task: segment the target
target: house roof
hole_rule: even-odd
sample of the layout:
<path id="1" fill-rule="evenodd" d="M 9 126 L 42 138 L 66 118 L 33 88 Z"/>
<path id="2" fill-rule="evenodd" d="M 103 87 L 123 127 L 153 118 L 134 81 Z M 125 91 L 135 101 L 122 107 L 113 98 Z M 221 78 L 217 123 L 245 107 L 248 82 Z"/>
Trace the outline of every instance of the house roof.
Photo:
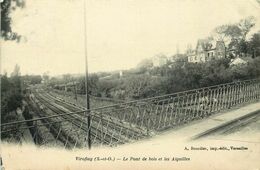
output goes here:
<path id="1" fill-rule="evenodd" d="M 225 43 L 222 41 L 217 41 L 213 43 L 211 43 L 213 42 L 207 39 L 199 39 L 197 42 L 196 48 L 194 50 L 190 49 L 187 50 L 187 55 L 188 57 L 196 55 L 198 53 L 198 49 L 200 45 L 202 47 L 202 51 L 207 52 L 213 51 L 216 50 L 216 47 L 222 45 L 223 43 L 225 47 Z"/>
<path id="2" fill-rule="evenodd" d="M 212 49 L 213 45 L 209 40 L 205 39 L 199 39 L 197 43 L 196 50 L 200 45 L 202 47 L 204 51 Z"/>
<path id="3" fill-rule="evenodd" d="M 245 64 L 253 60 L 251 57 L 246 57 L 240 58 L 242 57 L 238 57 L 236 58 L 231 60 L 231 61 L 230 65 L 234 65 Z"/>
<path id="4" fill-rule="evenodd" d="M 210 51 L 215 50 L 218 45 L 223 44 L 225 45 L 223 41 L 217 41 L 214 43 L 213 44 L 210 40 L 204 39 L 199 39 L 197 43 L 196 49 L 201 45 L 204 51 Z"/>

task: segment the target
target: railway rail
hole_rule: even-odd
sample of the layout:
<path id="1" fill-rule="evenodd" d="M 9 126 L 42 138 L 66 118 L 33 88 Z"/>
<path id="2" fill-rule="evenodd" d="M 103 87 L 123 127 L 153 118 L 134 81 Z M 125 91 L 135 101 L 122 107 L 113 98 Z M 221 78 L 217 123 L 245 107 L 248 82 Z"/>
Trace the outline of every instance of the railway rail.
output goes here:
<path id="1" fill-rule="evenodd" d="M 127 131 L 131 131 L 135 137 L 139 137 L 146 136 L 147 134 L 147 129 L 136 126 L 130 122 L 122 121 L 125 119 L 119 119 L 113 115 L 107 114 L 103 114 L 99 113 L 99 109 L 95 110 L 93 108 L 93 115 L 94 119 L 96 118 L 101 119 L 101 115 L 102 117 L 103 123 L 111 123 L 115 125 L 117 127 L 123 127 L 123 129 Z M 86 108 L 76 105 L 73 103 L 68 102 L 63 99 L 60 98 L 52 95 L 48 93 L 43 92 L 42 94 L 46 95 L 47 96 L 56 103 L 72 111 L 77 111 L 82 110 L 82 111 L 86 110 Z M 119 111 L 124 109 L 119 106 L 115 109 L 111 110 L 111 112 L 115 111 L 115 110 Z M 124 113 L 123 115 L 125 115 Z"/>
<path id="2" fill-rule="evenodd" d="M 230 121 L 220 125 L 214 128 L 208 130 L 195 136 L 190 139 L 195 140 L 203 138 L 214 135 L 221 135 L 231 133 L 244 126 L 245 126 L 260 117 L 260 110 L 257 110 L 253 112 L 235 119 L 234 119 Z"/>
<path id="3" fill-rule="evenodd" d="M 38 130 L 36 131 L 38 132 L 40 128 L 41 124 L 47 128 L 48 128 L 50 133 L 55 137 L 57 143 L 58 141 L 62 142 L 65 148 L 73 148 L 76 146 L 80 147 L 81 144 L 78 143 L 76 138 L 68 134 L 70 133 L 68 129 L 66 128 L 64 128 L 64 124 L 74 120 L 71 118 L 67 118 L 65 122 L 62 117 L 57 117 L 49 118 L 51 117 L 46 117 L 46 115 L 52 115 L 52 113 L 46 113 L 49 111 L 44 110 L 39 100 L 35 99 L 37 100 L 28 100 L 29 105 L 31 105 L 32 106 L 29 108 L 33 108 L 35 113 L 41 118 L 43 118 L 39 121 L 31 122 L 29 123 L 34 123 L 34 129 Z M 38 133 L 34 133 L 37 135 L 38 135 Z M 47 141 L 46 141 L 47 143 L 49 142 Z"/>
<path id="4" fill-rule="evenodd" d="M 83 130 L 83 132 L 87 133 L 89 129 L 86 127 L 88 127 L 87 123 L 85 123 L 84 117 L 76 114 L 74 115 L 63 115 L 61 114 L 65 113 L 69 111 L 63 109 L 56 104 L 52 103 L 46 98 L 43 97 L 43 95 L 37 95 L 38 100 L 49 109 L 51 110 L 55 113 L 61 115 L 66 120 L 66 119 L 70 119 L 70 122 L 74 125 L 78 127 L 79 129 Z M 91 124 L 91 135 L 100 142 L 104 142 L 104 143 L 109 145 L 111 143 L 121 143 L 121 144 L 126 142 L 126 140 L 123 141 L 122 138 L 115 135 L 111 135 L 109 139 L 109 135 L 100 135 L 100 136 L 97 134 L 104 133 L 98 128 L 98 124 L 96 121 L 92 121 Z M 101 136 L 105 137 L 103 138 L 103 140 Z M 110 141 L 111 140 L 113 141 Z"/>
<path id="5" fill-rule="evenodd" d="M 103 115 L 92 113 L 91 132 L 91 134 L 95 141 L 97 138 L 98 142 L 100 142 L 108 145 L 121 144 L 131 141 L 131 139 L 135 139 L 146 136 L 146 134 L 139 134 L 140 130 L 138 131 L 134 129 L 136 128 L 126 127 L 123 122 L 121 122 L 115 118 L 110 117 L 109 119 L 106 115 Z M 37 93 L 36 98 L 44 105 L 55 113 L 61 115 L 69 111 L 83 111 L 82 108 L 63 101 L 47 94 L 43 93 Z M 84 115 L 82 114 L 77 114 L 73 115 L 66 115 L 61 117 L 65 117 L 65 119 L 72 118 L 71 121 L 74 125 L 86 132 L 88 131 L 87 126 Z"/>

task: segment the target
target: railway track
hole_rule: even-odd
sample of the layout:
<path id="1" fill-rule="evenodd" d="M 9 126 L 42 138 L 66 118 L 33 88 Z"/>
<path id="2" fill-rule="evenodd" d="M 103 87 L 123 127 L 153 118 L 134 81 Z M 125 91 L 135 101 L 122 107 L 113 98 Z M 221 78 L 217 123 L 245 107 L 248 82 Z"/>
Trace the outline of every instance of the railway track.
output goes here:
<path id="1" fill-rule="evenodd" d="M 120 131 L 120 128 L 123 128 L 126 132 L 130 132 L 133 134 L 132 136 L 140 137 L 141 138 L 147 135 L 147 129 L 140 127 L 137 126 L 128 122 L 121 120 L 115 117 L 115 115 L 112 115 L 107 112 L 104 114 L 102 114 L 102 118 L 100 116 L 99 110 L 92 110 L 92 112 L 98 112 L 92 116 L 95 119 L 102 119 L 103 121 L 103 123 L 108 124 L 112 123 L 114 125 L 113 128 L 117 127 L 116 128 L 117 131 Z M 73 104 L 75 103 L 70 103 L 60 98 L 44 92 L 42 94 L 51 99 L 56 103 L 71 111 L 75 112 L 82 111 L 86 110 L 86 108 Z M 126 108 L 118 108 L 115 110 L 119 111 L 121 110 L 123 112 L 123 110 Z M 112 113 L 114 110 L 111 110 L 108 112 Z M 125 114 L 127 114 L 126 113 L 122 113 Z"/>
<path id="2" fill-rule="evenodd" d="M 108 145 L 109 145 L 112 143 L 118 143 L 120 144 L 128 142 L 120 139 L 120 137 L 115 136 L 103 135 L 103 139 L 100 134 L 100 136 L 96 135 L 102 133 L 100 129 L 96 128 L 98 125 L 98 123 L 94 121 L 92 121 L 91 124 L 91 135 L 95 138 L 97 138 L 101 143 L 101 141 Z M 77 127 L 82 130 L 86 133 L 88 132 L 88 126 L 85 122 L 84 118 L 78 115 L 63 115 L 64 120 L 65 120 L 69 119 L 71 123 Z M 52 103 L 45 98 L 40 95 L 37 95 L 37 97 L 41 103 L 45 105 L 46 107 L 52 111 L 57 114 L 63 114 L 69 111 L 65 110 L 58 106 Z"/>
<path id="3" fill-rule="evenodd" d="M 133 138 L 133 136 L 138 137 L 145 136 L 145 134 L 140 134 L 140 130 L 139 132 L 135 132 L 135 128 L 127 127 L 122 127 L 122 123 L 112 118 L 108 118 L 105 116 L 101 118 L 98 115 L 92 115 L 91 134 L 94 138 L 104 142 L 106 144 L 110 145 L 114 143 L 119 144 L 121 144 L 126 143 L 130 141 L 129 136 L 130 133 Z M 82 110 L 82 108 L 78 108 L 72 104 L 68 104 L 59 100 L 52 98 L 46 94 L 41 94 L 37 93 L 36 95 L 40 102 L 44 104 L 48 108 L 57 114 L 60 114 L 65 113 L 69 111 L 77 111 Z M 79 128 L 86 132 L 87 132 L 87 124 L 86 124 L 82 115 L 63 115 L 64 120 L 65 119 L 71 119 L 70 123 L 72 123 Z M 102 119 L 102 123 L 107 126 L 102 126 L 102 128 L 98 128 L 101 120 Z M 62 108 L 58 106 L 62 106 L 64 108 Z"/>
<path id="4" fill-rule="evenodd" d="M 54 137 L 63 143 L 65 147 L 71 148 L 75 145 L 76 141 L 70 137 L 66 135 L 64 131 L 62 131 L 60 125 L 59 125 L 56 123 L 61 121 L 55 121 L 48 118 L 46 119 L 42 119 L 40 123 L 37 123 L 37 127 L 35 128 L 40 128 L 38 127 L 43 126 L 47 128 L 51 134 L 53 134 Z M 45 117 L 44 112 L 43 114 L 42 110 L 37 107 L 37 103 L 29 102 L 28 102 L 31 109 L 33 108 L 34 113 L 36 113 L 38 117 Z M 32 126 L 35 127 L 35 125 Z"/>

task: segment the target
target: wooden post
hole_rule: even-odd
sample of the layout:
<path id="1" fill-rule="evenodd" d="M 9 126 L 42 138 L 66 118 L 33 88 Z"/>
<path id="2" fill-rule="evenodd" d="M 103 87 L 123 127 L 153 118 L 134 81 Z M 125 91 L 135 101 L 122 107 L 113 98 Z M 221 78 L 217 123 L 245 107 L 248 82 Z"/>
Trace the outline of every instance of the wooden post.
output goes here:
<path id="1" fill-rule="evenodd" d="M 77 90 L 76 85 L 73 79 L 74 94 L 75 99 L 77 102 Z"/>
<path id="2" fill-rule="evenodd" d="M 34 132 L 35 140 L 35 144 L 39 144 L 39 138 L 38 134 L 39 136 L 38 132 L 37 121 L 35 121 L 34 126 Z"/>
<path id="3" fill-rule="evenodd" d="M 3 167 L 2 157 L 0 155 L 0 170 L 1 170 L 5 167 Z"/>
<path id="4" fill-rule="evenodd" d="M 103 145 L 104 141 L 104 136 L 103 123 L 103 115 L 102 110 L 100 114 L 102 115 L 100 115 L 101 123 L 101 145 Z"/>
<path id="5" fill-rule="evenodd" d="M 86 106 L 87 112 L 86 110 L 87 120 L 87 125 L 88 133 L 87 131 L 88 141 L 88 148 L 91 149 L 91 124 L 90 126 L 91 121 L 90 108 L 89 100 L 89 96 L 88 75 L 88 66 L 87 49 L 87 24 L 86 7 L 86 1 L 88 0 L 83 0 L 84 2 L 83 6 L 84 10 L 83 13 L 84 11 L 84 42 L 85 46 L 84 50 L 85 54 L 85 84 L 86 100 Z"/>

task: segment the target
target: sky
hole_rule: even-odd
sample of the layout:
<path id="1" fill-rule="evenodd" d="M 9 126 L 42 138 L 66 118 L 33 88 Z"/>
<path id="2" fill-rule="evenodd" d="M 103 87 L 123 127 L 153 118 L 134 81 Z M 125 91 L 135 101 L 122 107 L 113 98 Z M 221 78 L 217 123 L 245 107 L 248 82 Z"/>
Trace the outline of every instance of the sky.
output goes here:
<path id="1" fill-rule="evenodd" d="M 50 75 L 58 75 L 68 73 L 76 74 L 85 72 L 84 31 L 84 21 L 87 25 L 86 42 L 88 61 L 88 66 L 89 72 L 108 71 L 133 68 L 143 59 L 162 53 L 168 56 L 173 55 L 176 51 L 177 45 L 182 53 L 189 42 L 195 46 L 197 39 L 207 37 L 215 27 L 219 25 L 238 22 L 239 20 L 248 16 L 255 16 L 256 20 L 255 30 L 260 30 L 260 6 L 255 0 L 220 0 L 216 1 L 208 0 L 120 0 L 87 0 L 86 11 L 86 21 L 84 19 L 84 0 L 56 0 L 52 1 L 34 0 L 26 0 L 26 7 L 23 9 L 19 9 L 12 13 L 13 21 L 12 26 L 14 31 L 19 33 L 24 37 L 20 43 L 8 41 L 2 42 L 2 66 L 1 70 L 10 73 L 14 68 L 15 63 L 20 65 L 22 74 L 42 74 L 47 71 Z"/>

